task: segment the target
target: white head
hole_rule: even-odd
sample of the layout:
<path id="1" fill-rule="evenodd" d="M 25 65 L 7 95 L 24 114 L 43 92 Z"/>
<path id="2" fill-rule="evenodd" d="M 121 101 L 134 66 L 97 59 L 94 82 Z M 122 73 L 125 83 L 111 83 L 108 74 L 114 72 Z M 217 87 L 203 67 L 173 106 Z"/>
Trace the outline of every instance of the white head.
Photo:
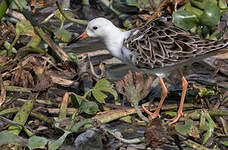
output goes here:
<path id="1" fill-rule="evenodd" d="M 112 55 L 120 59 L 122 59 L 122 55 L 121 52 L 122 46 L 125 36 L 125 32 L 123 32 L 118 28 L 110 21 L 104 18 L 96 18 L 92 20 L 91 20 L 87 26 L 86 30 L 78 37 L 77 36 L 77 40 L 83 39 L 88 37 L 92 37 L 101 39 L 104 43 L 109 51 L 110 51 Z M 129 34 L 130 33 L 126 34 L 129 35 Z"/>
<path id="2" fill-rule="evenodd" d="M 105 38 L 108 35 L 110 35 L 110 31 L 111 32 L 116 29 L 118 28 L 114 26 L 112 22 L 104 18 L 96 18 L 92 20 L 91 20 L 87 26 L 86 30 L 85 31 L 89 37 Z"/>

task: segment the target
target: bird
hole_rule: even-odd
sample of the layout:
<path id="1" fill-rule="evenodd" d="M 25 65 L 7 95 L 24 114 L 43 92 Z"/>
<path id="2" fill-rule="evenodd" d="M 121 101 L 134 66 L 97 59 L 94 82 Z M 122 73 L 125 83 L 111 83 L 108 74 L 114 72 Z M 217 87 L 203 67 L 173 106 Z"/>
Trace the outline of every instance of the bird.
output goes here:
<path id="1" fill-rule="evenodd" d="M 183 114 L 183 106 L 186 94 L 188 83 L 181 70 L 181 67 L 214 55 L 218 53 L 224 53 L 228 51 L 228 39 L 221 39 L 216 41 L 212 40 L 202 39 L 198 36 L 193 34 L 167 22 L 165 18 L 158 18 L 148 24 L 146 24 L 128 31 L 123 31 L 117 27 L 109 20 L 105 18 L 100 17 L 94 19 L 89 22 L 84 32 L 68 43 L 68 45 L 80 40 L 90 37 L 100 39 L 104 44 L 109 52 L 115 57 L 119 59 L 123 62 L 132 66 L 137 70 L 141 71 L 148 74 L 157 76 L 160 82 L 162 89 L 160 101 L 154 113 L 151 112 L 144 107 L 142 108 L 148 115 L 150 119 L 160 117 L 160 110 L 168 93 L 166 86 L 163 80 L 171 71 L 177 71 L 180 75 L 182 82 L 182 93 L 180 101 L 180 105 L 178 109 L 177 114 L 174 118 L 170 119 L 170 125 L 176 123 L 180 119 Z"/>

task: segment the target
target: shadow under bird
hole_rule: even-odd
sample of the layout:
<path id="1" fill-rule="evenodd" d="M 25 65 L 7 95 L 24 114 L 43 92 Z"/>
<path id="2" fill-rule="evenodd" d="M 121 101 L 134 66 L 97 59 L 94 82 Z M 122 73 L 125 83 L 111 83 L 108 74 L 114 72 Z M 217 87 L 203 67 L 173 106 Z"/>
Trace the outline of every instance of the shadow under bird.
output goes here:
<path id="1" fill-rule="evenodd" d="M 170 124 L 176 123 L 183 114 L 182 110 L 187 89 L 188 83 L 180 69 L 183 66 L 220 53 L 228 52 L 228 39 L 223 39 L 216 41 L 203 39 L 184 30 L 174 26 L 167 23 L 163 19 L 158 19 L 146 25 L 133 29 L 129 31 L 122 31 L 117 27 L 110 21 L 104 18 L 96 18 L 91 20 L 87 26 L 85 31 L 77 38 L 72 40 L 69 44 L 85 38 L 90 37 L 98 38 L 103 41 L 107 49 L 111 54 L 125 63 L 135 67 L 138 70 L 152 75 L 156 75 L 159 79 L 162 89 L 162 94 L 161 99 L 154 113 L 152 113 L 143 107 L 144 111 L 148 114 L 150 119 L 160 116 L 160 110 L 165 99 L 168 93 L 168 91 L 164 83 L 163 78 L 167 75 L 173 70 L 177 70 L 179 72 L 182 82 L 182 94 L 178 111 L 177 116 L 171 119 L 170 120 Z"/>

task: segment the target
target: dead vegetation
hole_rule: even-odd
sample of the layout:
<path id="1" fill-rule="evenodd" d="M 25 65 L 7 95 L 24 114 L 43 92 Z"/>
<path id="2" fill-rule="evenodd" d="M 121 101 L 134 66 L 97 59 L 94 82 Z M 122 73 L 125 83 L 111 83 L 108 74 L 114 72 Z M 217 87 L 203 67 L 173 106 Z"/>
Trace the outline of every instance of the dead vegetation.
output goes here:
<path id="1" fill-rule="evenodd" d="M 189 86 L 184 107 L 184 115 L 176 125 L 171 126 L 162 118 L 175 117 L 181 92 L 180 85 L 174 72 L 166 79 L 170 93 L 162 110 L 161 117 L 154 120 L 148 120 L 147 114 L 142 111 L 141 106 L 149 106 L 151 113 L 155 110 L 157 102 L 160 98 L 160 88 L 156 78 L 137 72 L 122 71 L 120 64 L 109 66 L 118 61 L 107 54 L 106 50 L 78 53 L 80 49 L 87 51 L 86 47 L 91 41 L 82 42 L 75 47 L 67 48 L 65 43 L 72 38 L 72 31 L 81 32 L 90 17 L 104 16 L 113 20 L 116 24 L 120 22 L 116 15 L 121 18 L 120 11 L 114 7 L 107 7 L 105 0 L 101 0 L 96 3 L 89 1 L 90 5 L 74 4 L 74 19 L 71 13 L 58 8 L 54 1 L 31 1 L 25 6 L 19 1 L 15 0 L 15 9 L 7 6 L 7 11 L 0 23 L 0 85 L 1 89 L 0 102 L 0 149 L 97 149 L 144 149 L 148 148 L 177 149 L 226 149 L 228 145 L 227 139 L 228 131 L 227 127 L 228 103 L 227 89 L 228 85 L 227 78 L 227 54 L 215 56 L 193 64 L 192 66 L 183 68 L 186 77 L 189 82 Z M 129 10 L 134 6 L 138 12 L 134 12 L 126 19 L 122 19 L 123 24 L 127 28 L 139 26 L 160 16 L 170 15 L 177 9 L 187 4 L 190 1 L 164 1 L 158 4 L 146 2 L 142 0 L 135 4 L 125 4 Z M 217 0 L 218 6 L 224 4 L 226 8 L 221 8 L 222 14 L 220 24 L 211 29 L 209 36 L 213 38 L 217 29 L 224 30 L 223 38 L 227 37 L 227 3 L 223 0 Z M 191 5 L 198 8 L 197 0 L 191 0 Z M 96 41 L 92 41 L 92 49 L 100 44 Z M 154 14 L 150 9 L 152 4 L 156 9 Z M 118 81 L 114 81 L 113 74 L 117 74 Z M 78 22 L 73 27 L 69 20 Z M 27 11 L 26 7 L 31 7 L 33 11 Z M 124 76 L 122 72 L 129 73 Z M 110 10 L 112 15 L 107 15 Z M 176 83 L 172 87 L 170 83 Z"/>

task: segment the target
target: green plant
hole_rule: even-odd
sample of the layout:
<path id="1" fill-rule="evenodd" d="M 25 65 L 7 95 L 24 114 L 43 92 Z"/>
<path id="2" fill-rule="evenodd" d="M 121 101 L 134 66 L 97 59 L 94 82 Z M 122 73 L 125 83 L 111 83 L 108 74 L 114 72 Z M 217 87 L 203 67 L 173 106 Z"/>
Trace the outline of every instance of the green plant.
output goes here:
<path id="1" fill-rule="evenodd" d="M 222 12 L 226 9 L 227 9 L 227 5 L 226 1 L 222 0 L 217 1 L 215 0 L 190 0 L 189 2 L 184 5 L 185 6 L 181 8 L 173 13 L 173 21 L 175 25 L 183 29 L 188 30 L 192 30 L 190 31 L 195 32 L 201 37 L 213 40 L 218 40 L 221 36 L 221 32 L 218 30 L 214 30 L 213 32 L 212 28 L 220 23 L 221 15 Z"/>

